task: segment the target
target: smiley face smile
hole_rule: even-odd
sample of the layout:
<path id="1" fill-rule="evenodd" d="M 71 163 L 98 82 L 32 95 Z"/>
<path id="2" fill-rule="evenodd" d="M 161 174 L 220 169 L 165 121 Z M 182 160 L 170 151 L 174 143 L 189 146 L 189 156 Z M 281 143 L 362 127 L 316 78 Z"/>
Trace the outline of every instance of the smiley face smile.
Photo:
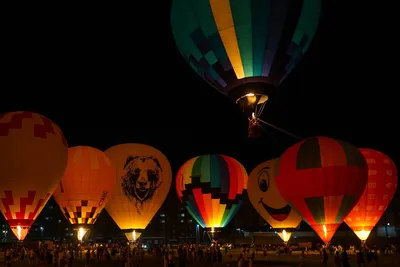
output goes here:
<path id="1" fill-rule="evenodd" d="M 259 202 L 259 204 L 261 204 L 271 217 L 277 221 L 282 221 L 286 220 L 289 215 L 289 214 L 291 211 L 291 207 L 288 205 L 285 206 L 281 208 L 277 209 L 270 207 L 263 202 L 263 198 L 261 198 Z"/>

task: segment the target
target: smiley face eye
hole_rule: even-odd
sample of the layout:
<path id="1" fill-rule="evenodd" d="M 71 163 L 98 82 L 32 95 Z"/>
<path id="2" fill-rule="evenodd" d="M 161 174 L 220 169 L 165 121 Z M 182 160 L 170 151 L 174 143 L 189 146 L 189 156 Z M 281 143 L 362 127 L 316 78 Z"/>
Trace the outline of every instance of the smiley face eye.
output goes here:
<path id="1" fill-rule="evenodd" d="M 263 192 L 267 192 L 269 188 L 270 181 L 269 179 L 269 175 L 268 171 L 269 167 L 264 167 L 259 173 L 258 179 L 258 183 L 259 189 Z"/>

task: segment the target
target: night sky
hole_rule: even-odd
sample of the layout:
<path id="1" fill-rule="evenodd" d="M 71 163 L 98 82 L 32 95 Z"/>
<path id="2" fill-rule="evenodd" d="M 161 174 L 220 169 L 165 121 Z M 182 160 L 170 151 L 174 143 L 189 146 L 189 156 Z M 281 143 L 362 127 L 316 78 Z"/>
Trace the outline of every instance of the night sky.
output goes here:
<path id="1" fill-rule="evenodd" d="M 8 11 L 8 22 L 2 26 L 2 95 L 0 99 L 0 111 L 29 110 L 43 114 L 58 124 L 64 132 L 70 146 L 87 145 L 104 150 L 119 143 L 132 142 L 149 144 L 161 150 L 170 160 L 174 173 L 187 160 L 202 153 L 223 153 L 239 159 L 249 171 L 259 162 L 276 157 L 297 140 L 268 128 L 269 133 L 257 140 L 247 140 L 247 119 L 232 100 L 212 88 L 187 65 L 176 49 L 169 23 L 170 1 L 147 1 L 137 5 L 123 6 L 109 2 L 106 6 L 82 6 L 72 9 L 60 8 L 52 11 L 17 8 Z M 375 5 L 351 6 L 345 1 L 325 1 L 323 18 L 315 39 L 302 62 L 270 99 L 264 111 L 263 119 L 303 137 L 323 135 L 344 140 L 357 146 L 377 149 L 389 155 L 399 167 L 400 155 L 397 148 L 399 135 L 397 98 L 398 84 L 392 77 L 396 78 L 394 52 L 395 43 L 391 42 L 389 8 Z"/>

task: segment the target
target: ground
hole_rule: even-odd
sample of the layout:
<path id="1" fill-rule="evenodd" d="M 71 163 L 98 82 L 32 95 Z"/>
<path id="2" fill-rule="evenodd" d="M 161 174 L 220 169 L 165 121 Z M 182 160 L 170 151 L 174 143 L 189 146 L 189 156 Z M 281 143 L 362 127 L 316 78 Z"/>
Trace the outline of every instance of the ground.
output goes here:
<path id="1" fill-rule="evenodd" d="M 256 258 L 256 262 L 253 267 L 272 267 L 276 266 L 287 267 L 297 267 L 301 265 L 301 260 L 298 254 L 290 255 L 278 255 L 270 253 L 267 260 L 264 259 L 260 252 Z M 393 267 L 400 266 L 400 258 L 396 258 L 396 256 L 385 256 L 381 255 L 379 259 L 379 267 Z M 320 267 L 321 265 L 320 259 L 318 255 L 309 255 L 304 259 L 303 267 Z M 138 266 L 141 267 L 163 267 L 163 262 L 159 259 L 155 259 L 149 256 Z M 120 262 L 114 261 L 102 262 L 90 264 L 89 267 L 115 267 L 124 266 Z M 235 261 L 228 262 L 230 261 L 226 256 L 222 265 L 211 267 L 236 267 L 237 265 Z M 208 267 L 205 263 L 199 261 L 194 264 L 191 262 L 186 263 L 186 267 Z M 11 267 L 29 267 L 34 265 L 30 265 L 26 262 L 13 262 Z M 73 267 L 85 267 L 84 262 L 76 261 L 73 265 Z M 357 267 L 355 261 L 355 256 L 352 256 L 351 263 L 351 267 Z M 328 267 L 334 267 L 332 256 L 329 259 Z M 238 252 L 234 251 L 233 259 L 237 259 Z M 53 265 L 46 265 L 46 267 L 49 267 Z M 249 265 L 246 263 L 245 267 Z"/>

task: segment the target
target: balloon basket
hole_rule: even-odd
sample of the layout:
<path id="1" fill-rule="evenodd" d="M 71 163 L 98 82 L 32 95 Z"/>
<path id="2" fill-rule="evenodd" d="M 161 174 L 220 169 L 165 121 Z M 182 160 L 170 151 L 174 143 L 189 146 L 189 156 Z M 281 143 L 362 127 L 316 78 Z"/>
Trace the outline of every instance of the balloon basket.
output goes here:
<path id="1" fill-rule="evenodd" d="M 258 123 L 257 119 L 253 119 L 249 121 L 248 134 L 248 138 L 257 138 L 261 136 L 262 134 L 263 129 L 259 122 Z"/>

